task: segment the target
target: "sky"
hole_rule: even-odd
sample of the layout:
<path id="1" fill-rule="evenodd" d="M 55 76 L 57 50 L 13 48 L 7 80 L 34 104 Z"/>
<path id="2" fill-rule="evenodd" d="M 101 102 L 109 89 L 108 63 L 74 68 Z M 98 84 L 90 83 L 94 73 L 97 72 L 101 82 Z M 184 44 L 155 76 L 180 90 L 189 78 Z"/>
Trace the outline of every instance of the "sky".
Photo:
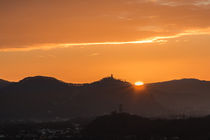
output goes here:
<path id="1" fill-rule="evenodd" d="M 55 77 L 66 82 L 77 83 L 83 83 L 95 81 L 112 74 L 117 78 L 131 82 L 142 81 L 148 83 L 185 78 L 197 78 L 203 80 L 210 80 L 210 41 L 210 0 L 29 0 L 0 0 L 0 79 L 12 81 L 18 81 L 25 77 L 39 75 Z"/>

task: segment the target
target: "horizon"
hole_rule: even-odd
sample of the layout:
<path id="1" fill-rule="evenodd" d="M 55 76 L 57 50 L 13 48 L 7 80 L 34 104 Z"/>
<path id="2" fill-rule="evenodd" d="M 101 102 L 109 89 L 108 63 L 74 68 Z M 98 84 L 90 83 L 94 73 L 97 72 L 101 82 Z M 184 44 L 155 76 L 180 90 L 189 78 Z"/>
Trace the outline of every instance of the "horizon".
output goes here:
<path id="1" fill-rule="evenodd" d="M 110 75 L 106 75 L 108 76 L 101 77 L 92 81 L 84 82 L 76 82 L 66 81 L 62 79 L 56 77 L 43 75 L 37 75 L 27 76 L 15 81 L 13 80 L 2 79 L 0 76 L 0 80 L 4 80 L 10 82 L 20 82 L 20 81 L 25 79 L 28 78 L 33 78 L 37 77 L 42 78 L 53 78 L 57 80 L 65 83 L 74 84 L 84 84 L 93 83 L 101 80 L 105 78 L 113 77 L 114 79 L 124 81 L 129 83 L 133 85 L 134 85 L 139 82 L 142 82 L 142 85 L 146 84 L 161 83 L 173 81 L 180 80 L 195 80 L 204 81 L 208 82 L 208 80 L 189 77 L 190 78 L 183 78 L 173 79 L 160 81 L 152 82 L 136 81 L 133 82 L 125 80 L 126 79 L 122 79 L 119 77 L 117 77 L 112 74 Z"/>

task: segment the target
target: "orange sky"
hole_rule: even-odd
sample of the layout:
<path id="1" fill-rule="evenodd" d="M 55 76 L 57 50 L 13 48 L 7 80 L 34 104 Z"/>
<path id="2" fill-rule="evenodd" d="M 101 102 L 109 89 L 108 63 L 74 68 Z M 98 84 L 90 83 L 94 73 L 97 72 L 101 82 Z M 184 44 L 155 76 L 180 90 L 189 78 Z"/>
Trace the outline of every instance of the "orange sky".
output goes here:
<path id="1" fill-rule="evenodd" d="M 0 78 L 13 81 L 19 80 L 27 76 L 41 75 L 52 76 L 65 81 L 81 83 L 94 81 L 99 79 L 112 73 L 118 78 L 132 82 L 138 81 L 153 82 L 184 78 L 197 78 L 205 80 L 210 80 L 210 42 L 210 0 L 107 0 L 17 0 L 0 0 Z"/>

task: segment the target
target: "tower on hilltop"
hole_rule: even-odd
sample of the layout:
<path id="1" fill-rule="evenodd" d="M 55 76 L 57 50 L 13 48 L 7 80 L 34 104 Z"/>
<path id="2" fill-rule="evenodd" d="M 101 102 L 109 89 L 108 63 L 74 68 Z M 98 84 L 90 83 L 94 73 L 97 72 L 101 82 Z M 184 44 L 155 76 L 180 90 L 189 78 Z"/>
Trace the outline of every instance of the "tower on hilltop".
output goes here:
<path id="1" fill-rule="evenodd" d="M 122 113 L 123 111 L 123 105 L 121 104 L 119 104 L 118 109 L 118 113 Z"/>

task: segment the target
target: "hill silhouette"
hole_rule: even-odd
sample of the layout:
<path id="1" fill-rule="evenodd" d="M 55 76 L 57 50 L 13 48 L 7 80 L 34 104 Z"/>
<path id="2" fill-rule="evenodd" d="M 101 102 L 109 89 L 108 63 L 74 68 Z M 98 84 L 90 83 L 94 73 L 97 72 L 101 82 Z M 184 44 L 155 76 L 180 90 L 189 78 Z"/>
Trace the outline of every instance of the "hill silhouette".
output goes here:
<path id="1" fill-rule="evenodd" d="M 210 82 L 206 81 L 202 81 L 195 79 L 183 79 L 157 83 L 153 83 L 144 85 L 143 89 L 139 89 L 128 82 L 117 79 L 113 77 L 106 77 L 98 81 L 92 83 L 80 84 L 66 83 L 51 77 L 37 76 L 33 77 L 28 77 L 18 82 L 4 82 L 7 84 L 1 84 L 0 93 L 0 120 L 59 120 L 78 117 L 87 117 L 101 115 L 115 110 L 118 105 L 122 104 L 125 111 L 132 113 L 138 114 L 145 117 L 163 117 L 192 116 L 204 116 L 210 114 Z"/>
<path id="2" fill-rule="evenodd" d="M 0 79 L 0 88 L 1 88 L 10 84 L 10 82 L 5 80 Z"/>

